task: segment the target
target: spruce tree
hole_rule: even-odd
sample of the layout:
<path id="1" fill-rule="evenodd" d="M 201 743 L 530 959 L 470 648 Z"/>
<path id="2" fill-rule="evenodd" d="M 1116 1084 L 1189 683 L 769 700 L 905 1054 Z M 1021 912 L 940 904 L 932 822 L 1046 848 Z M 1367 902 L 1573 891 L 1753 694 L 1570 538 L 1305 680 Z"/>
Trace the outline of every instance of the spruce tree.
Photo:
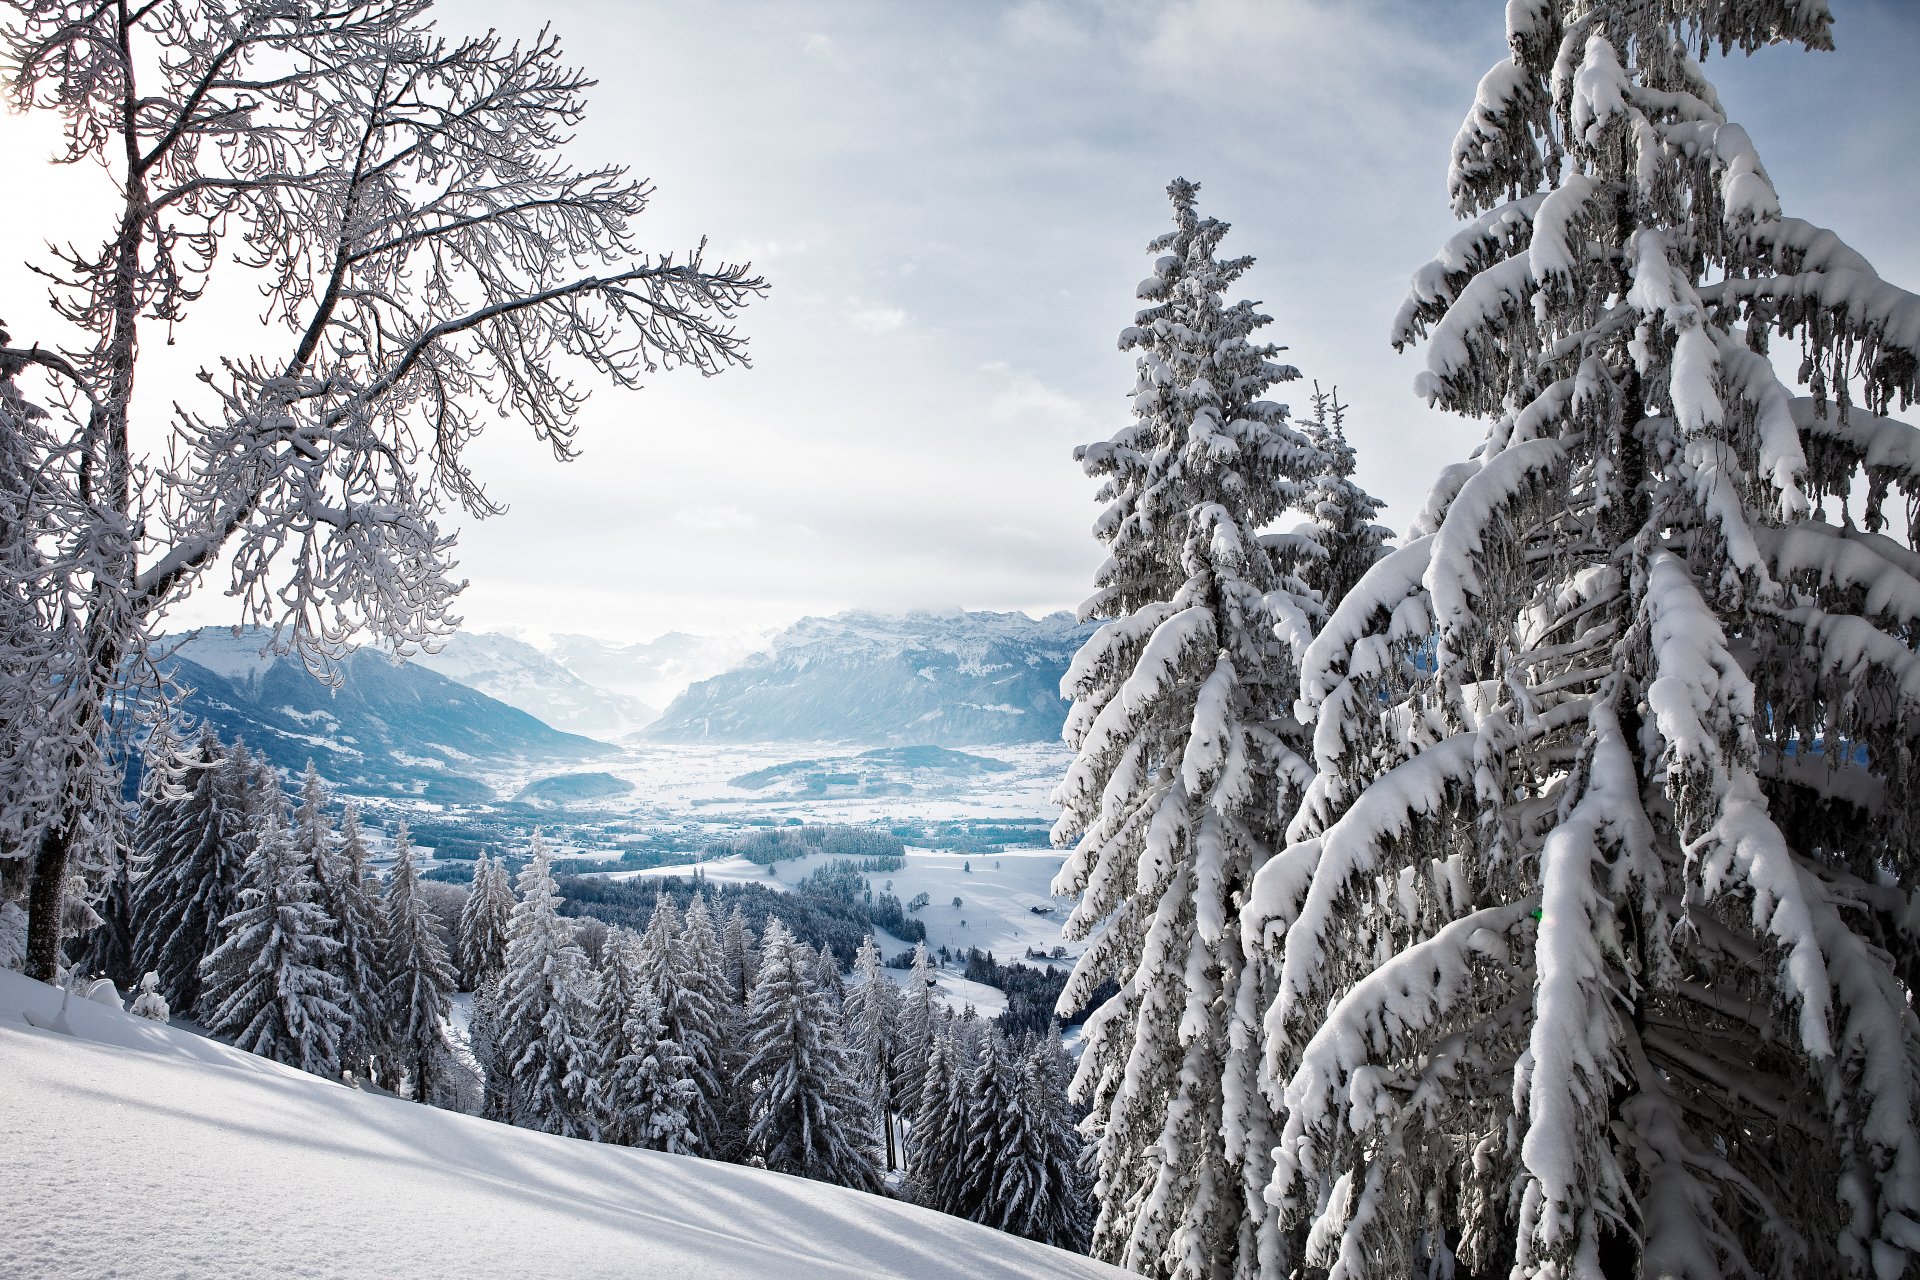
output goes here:
<path id="1" fill-rule="evenodd" d="M 693 1141 L 699 1154 L 722 1158 L 736 1150 L 742 1135 L 730 1128 L 728 1095 L 740 1071 L 740 1035 L 745 1011 L 734 1006 L 721 941 L 703 893 L 696 893 L 682 917 L 675 949 L 676 967 L 671 1004 L 662 1004 L 668 1036 L 688 1058 L 688 1073 L 696 1088 L 689 1113 Z"/>
<path id="2" fill-rule="evenodd" d="M 514 900 L 504 865 L 483 852 L 476 863 L 470 893 L 462 909 L 457 937 L 456 957 L 462 981 L 468 990 L 478 992 L 504 969 L 507 940 Z"/>
<path id="3" fill-rule="evenodd" d="M 1012 1152 L 1017 1116 L 1018 1084 L 1009 1047 L 999 1031 L 989 1027 L 981 1037 L 978 1051 L 963 1073 L 961 1118 L 963 1127 L 949 1213 L 996 1226 L 1005 1215 L 996 1197 L 1000 1177 Z"/>
<path id="4" fill-rule="evenodd" d="M 1346 406 L 1340 402 L 1337 387 L 1323 393 L 1316 382 L 1311 397 L 1313 416 L 1302 423 L 1302 432 L 1320 458 L 1299 506 L 1310 519 L 1301 531 L 1313 549 L 1297 563 L 1299 576 L 1315 597 L 1321 612 L 1329 616 L 1368 569 L 1385 554 L 1393 531 L 1375 521 L 1384 504 L 1353 480 L 1358 458 L 1345 433 Z"/>
<path id="5" fill-rule="evenodd" d="M 520 1126 L 573 1137 L 592 1138 L 597 1132 L 593 1003 L 585 956 L 568 921 L 559 914 L 560 899 L 545 842 L 536 832 L 530 858 L 518 876 L 519 901 L 514 908 L 496 1015 L 499 1026 L 494 1060 L 505 1067 L 505 1088 L 497 1088 L 489 1080 L 489 1095 L 498 1109 L 492 1116 Z"/>
<path id="6" fill-rule="evenodd" d="M 890 1170 L 896 1167 L 894 1112 L 900 1107 L 896 1066 L 900 998 L 898 989 L 887 975 L 876 939 L 869 933 L 856 952 L 852 985 L 847 988 L 842 1011 L 843 1035 L 858 1077 L 862 1098 L 875 1124 L 883 1128 L 885 1165 Z"/>
<path id="7" fill-rule="evenodd" d="M 383 1003 L 386 1016 L 385 1052 L 391 1057 L 394 1076 L 403 1070 L 410 1079 L 413 1097 L 422 1103 L 432 1101 L 432 1091 L 448 1051 L 445 1028 L 454 981 L 446 947 L 438 925 L 422 893 L 405 822 L 397 823 L 393 841 L 395 864 L 386 884 L 383 904 L 384 952 L 382 968 L 384 975 Z"/>
<path id="8" fill-rule="evenodd" d="M 1084 1141 L 1075 1126 L 1066 1087 L 1071 1068 L 1055 1025 L 1031 1044 L 1015 1063 L 1016 1082 L 1001 1155 L 995 1168 L 991 1199 L 998 1213 L 992 1224 L 1008 1232 L 1070 1250 L 1085 1251 L 1091 1226 L 1090 1190 L 1083 1168 Z"/>
<path id="9" fill-rule="evenodd" d="M 1727 119 L 1702 63 L 1710 49 L 1830 45 L 1824 3 L 1657 5 L 1617 0 L 1534 0 L 1507 5 L 1509 56 L 1487 74 L 1457 141 L 1449 186 L 1463 229 L 1414 280 L 1396 340 L 1426 348 L 1419 391 L 1438 408 L 1486 420 L 1474 455 L 1444 473 L 1407 543 L 1374 566 L 1347 597 L 1302 664 L 1302 710 L 1316 717 L 1316 778 L 1289 845 L 1259 872 L 1248 914 L 1249 941 L 1280 965 L 1265 1028 L 1268 1087 L 1284 1115 L 1269 1196 L 1304 1250 L 1291 1263 L 1357 1277 L 1431 1274 L 1888 1277 L 1913 1271 L 1920 1242 L 1920 1037 L 1908 993 L 1920 950 L 1901 920 L 1914 890 L 1920 735 L 1920 559 L 1890 536 L 1889 493 L 1920 488 L 1920 432 L 1883 415 L 1920 391 L 1920 299 L 1887 283 L 1832 233 L 1786 215 L 1747 134 Z M 1797 347 L 1806 395 L 1794 396 L 1766 353 L 1779 336 Z"/>
<path id="10" fill-rule="evenodd" d="M 1299 376 L 1255 336 L 1269 321 L 1252 302 L 1224 300 L 1252 259 L 1215 256 L 1228 225 L 1198 213 L 1196 183 L 1171 183 L 1175 228 L 1149 244 L 1156 263 L 1137 293 L 1148 305 L 1120 336 L 1121 349 L 1137 351 L 1132 422 L 1112 438 L 1075 452 L 1106 504 L 1094 531 L 1110 553 L 1081 616 L 1107 619 L 1076 655 L 1062 688 L 1074 700 L 1064 735 L 1079 754 L 1053 798 L 1063 809 L 1053 840 L 1072 849 L 1053 889 L 1079 898 L 1066 930 L 1089 941 L 1059 1002 L 1063 1012 L 1079 1009 L 1109 980 L 1119 989 L 1091 1015 L 1075 1094 L 1091 1104 L 1101 1179 L 1094 1254 L 1142 1273 L 1198 1277 L 1247 1270 L 1278 1246 L 1245 1234 L 1260 1194 L 1226 1132 L 1232 1015 L 1244 971 L 1239 912 L 1254 871 L 1281 839 L 1281 820 L 1310 772 L 1305 734 L 1292 718 L 1297 661 L 1318 621 L 1319 601 L 1299 574 L 1282 571 L 1289 540 L 1261 536 L 1329 463 L 1289 422 L 1286 407 L 1261 398 L 1275 383 Z M 1239 1093 L 1236 1106 L 1261 1106 L 1260 1094 Z"/>
<path id="11" fill-rule="evenodd" d="M 794 938 L 777 918 L 770 918 L 762 939 L 760 974 L 753 993 L 747 1028 L 748 1057 L 743 1071 L 752 1095 L 749 1143 L 770 1169 L 868 1191 L 880 1190 L 880 1175 L 870 1154 L 875 1144 L 864 1110 L 857 1104 L 851 1067 L 836 1034 L 828 996 L 819 989 L 814 974 L 818 954 Z"/>
<path id="12" fill-rule="evenodd" d="M 329 959 L 329 969 L 340 979 L 350 1026 L 342 1050 L 342 1067 L 358 1076 L 370 1077 L 374 1060 L 382 1053 L 388 1028 L 383 974 L 386 937 L 378 884 L 371 876 L 356 809 L 350 802 L 345 806 L 338 835 L 329 832 L 324 817 L 325 790 L 310 763 L 295 824 L 296 836 L 314 870 L 319 901 L 332 920 L 332 931 L 341 948 Z"/>
<path id="13" fill-rule="evenodd" d="M 894 1070 L 900 1109 L 909 1116 L 917 1112 L 936 1026 L 936 1007 L 929 952 L 924 941 L 915 943 L 909 975 L 899 1002 L 894 1059 Z"/>
<path id="14" fill-rule="evenodd" d="M 221 942 L 202 962 L 201 1018 L 210 1033 L 230 1040 L 239 1048 L 321 1075 L 338 1075 L 341 1044 L 349 1027 L 342 986 L 327 966 L 340 944 L 331 937 L 330 921 L 315 900 L 316 886 L 275 806 L 262 803 L 235 910 L 220 923 Z"/>
<path id="15" fill-rule="evenodd" d="M 919 1096 L 908 1140 L 909 1183 L 915 1199 L 925 1206 L 945 1212 L 957 1212 L 957 1195 L 965 1137 L 965 1088 L 956 1018 L 943 1013 L 932 1027 L 928 1057 L 921 1075 Z"/>
<path id="16" fill-rule="evenodd" d="M 149 802 L 137 828 L 137 857 L 145 869 L 134 889 L 133 906 L 136 965 L 157 974 L 160 993 L 178 1017 L 199 1016 L 203 962 L 220 944 L 219 924 L 235 909 L 246 859 L 243 849 L 244 798 L 228 786 L 229 754 L 210 725 L 203 727 L 197 746 L 169 761 L 170 781 Z"/>
<path id="17" fill-rule="evenodd" d="M 726 973 L 733 995 L 732 1003 L 743 1012 L 750 1000 L 752 990 L 757 980 L 757 961 L 756 942 L 752 928 L 747 922 L 743 906 L 736 903 L 726 920 L 723 935 L 723 945 Z"/>
<path id="18" fill-rule="evenodd" d="M 602 1141 L 679 1154 L 698 1154 L 698 1145 L 690 1118 L 698 1095 L 692 1076 L 693 1061 L 668 1034 L 659 1001 L 650 988 L 640 983 L 622 1019 L 620 1037 L 621 1052 L 604 1075 L 600 1105 L 604 1115 Z"/>

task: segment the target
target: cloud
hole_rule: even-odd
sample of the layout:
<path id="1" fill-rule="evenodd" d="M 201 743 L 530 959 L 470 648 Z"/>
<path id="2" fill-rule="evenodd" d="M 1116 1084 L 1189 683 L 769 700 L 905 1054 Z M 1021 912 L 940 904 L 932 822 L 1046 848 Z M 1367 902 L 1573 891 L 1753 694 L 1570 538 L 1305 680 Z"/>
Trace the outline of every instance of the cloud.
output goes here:
<path id="1" fill-rule="evenodd" d="M 870 334 L 883 334 L 897 331 L 905 327 L 909 319 L 908 313 L 901 309 L 876 304 L 857 305 L 847 316 L 849 323 L 857 329 Z"/>
<path id="2" fill-rule="evenodd" d="M 827 35 L 815 32 L 807 35 L 803 43 L 803 52 L 808 56 L 818 58 L 831 58 L 836 52 L 835 42 Z"/>
<path id="3" fill-rule="evenodd" d="M 992 420 L 1003 423 L 1038 421 L 1085 423 L 1092 417 L 1081 402 L 1066 394 L 1050 387 L 1031 375 L 1022 374 L 1013 376 L 989 401 L 988 412 Z M 1005 372 L 1005 364 L 996 362 L 986 367 L 988 371 Z"/>
<path id="4" fill-rule="evenodd" d="M 694 505 L 680 508 L 673 513 L 672 522 L 683 529 L 695 532 L 710 533 L 743 531 L 755 528 L 758 522 L 754 516 L 734 505 Z"/>

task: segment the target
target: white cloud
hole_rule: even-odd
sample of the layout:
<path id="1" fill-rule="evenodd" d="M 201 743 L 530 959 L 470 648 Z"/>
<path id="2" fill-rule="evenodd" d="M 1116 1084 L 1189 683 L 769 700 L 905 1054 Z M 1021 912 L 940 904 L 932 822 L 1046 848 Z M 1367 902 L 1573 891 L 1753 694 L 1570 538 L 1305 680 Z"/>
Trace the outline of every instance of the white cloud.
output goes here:
<path id="1" fill-rule="evenodd" d="M 1031 374 L 1014 375 L 991 399 L 988 405 L 989 416 L 996 422 L 1009 423 L 1041 421 L 1078 424 L 1088 422 L 1091 416 L 1078 400 L 1045 384 Z M 997 362 L 987 368 L 997 372 L 1005 370 L 1005 365 Z"/>
<path id="2" fill-rule="evenodd" d="M 672 523 L 688 531 L 709 533 L 744 531 L 755 528 L 758 522 L 754 516 L 734 505 L 695 505 L 680 508 L 673 513 Z"/>
<path id="3" fill-rule="evenodd" d="M 821 58 L 831 58 L 836 51 L 835 42 L 827 35 L 815 32 L 807 35 L 803 43 L 803 52 L 810 57 Z"/>
<path id="4" fill-rule="evenodd" d="M 905 327 L 909 318 L 907 312 L 898 308 L 874 304 L 856 306 L 847 316 L 848 322 L 855 328 L 867 333 L 878 335 L 897 331 Z"/>

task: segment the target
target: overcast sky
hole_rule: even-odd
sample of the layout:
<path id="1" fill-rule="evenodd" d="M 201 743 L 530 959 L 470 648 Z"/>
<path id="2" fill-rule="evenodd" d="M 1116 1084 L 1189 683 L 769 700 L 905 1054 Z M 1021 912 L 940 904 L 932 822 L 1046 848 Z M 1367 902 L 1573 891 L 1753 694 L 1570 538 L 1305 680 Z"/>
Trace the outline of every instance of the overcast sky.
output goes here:
<path id="1" fill-rule="evenodd" d="M 1234 224 L 1225 248 L 1260 260 L 1242 285 L 1276 320 L 1268 331 L 1309 378 L 1341 387 L 1365 484 L 1386 499 L 1396 528 L 1416 510 L 1432 473 L 1473 446 L 1480 428 L 1427 410 L 1409 391 L 1420 355 L 1395 356 L 1385 337 L 1409 276 L 1452 231 L 1443 184 L 1451 139 L 1485 69 L 1505 53 L 1498 0 L 1217 0 L 991 3 L 721 3 L 548 0 L 537 8 L 599 83 L 575 148 L 582 162 L 623 162 L 658 186 L 640 238 L 661 251 L 708 237 L 710 257 L 752 260 L 773 287 L 744 317 L 755 366 L 710 379 L 664 375 L 638 393 L 600 392 L 585 415 L 578 463 L 556 465 L 509 422 L 498 422 L 471 458 L 509 514 L 462 529 L 468 625 L 644 639 L 665 630 L 726 631 L 851 608 L 1071 609 L 1088 591 L 1101 553 L 1087 531 L 1095 508 L 1070 449 L 1123 425 L 1132 366 L 1114 347 L 1149 262 L 1143 246 L 1169 224 L 1164 185 L 1177 174 L 1201 182 L 1203 210 Z M 1753 134 L 1788 212 L 1834 228 L 1898 283 L 1918 285 L 1920 3 L 1836 0 L 1838 54 L 1777 50 L 1709 65 L 1731 115 Z M 447 0 L 437 9 L 445 29 L 529 30 L 526 4 Z M 46 146 L 30 122 L 0 118 L 0 171 L 19 178 Z M 22 339 L 44 292 L 0 266 L 0 310 Z M 51 197 L 26 209 L 8 197 L 9 245 L 27 219 L 70 221 L 75 212 Z M 216 582 L 176 618 L 195 623 L 233 620 Z M 1275 396 L 1304 407 L 1305 386 Z"/>

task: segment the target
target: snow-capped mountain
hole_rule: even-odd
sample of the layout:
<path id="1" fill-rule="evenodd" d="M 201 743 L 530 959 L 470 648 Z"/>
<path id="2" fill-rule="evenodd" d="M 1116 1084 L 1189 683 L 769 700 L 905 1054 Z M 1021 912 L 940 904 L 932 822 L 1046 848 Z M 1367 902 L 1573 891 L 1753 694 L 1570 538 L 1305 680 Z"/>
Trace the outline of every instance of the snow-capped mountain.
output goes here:
<path id="1" fill-rule="evenodd" d="M 590 686 L 632 698 L 656 708 L 664 706 L 694 683 L 725 672 L 756 652 L 763 650 L 774 633 L 770 630 L 717 636 L 669 632 L 649 641 L 621 645 L 581 635 L 555 634 L 548 652 L 552 660 Z"/>
<path id="2" fill-rule="evenodd" d="M 869 744 L 925 743 L 945 746 L 1056 740 L 1068 706 L 1059 696 L 1059 683 L 1074 653 L 1092 629 L 1061 612 L 1037 620 L 1021 613 L 915 613 L 899 616 L 854 611 L 828 618 L 805 618 L 773 638 L 770 651 L 753 655 L 733 669 L 690 686 L 645 733 L 657 740 L 780 741 L 844 741 Z"/>
<path id="3" fill-rule="evenodd" d="M 478 776 L 515 762 L 586 759 L 610 750 L 601 743 L 556 730 L 529 714 L 413 663 L 394 664 L 385 654 L 361 649 L 346 660 L 337 691 L 312 677 L 298 658 L 263 652 L 265 633 L 213 627 L 168 638 L 161 646 L 162 666 L 191 691 L 180 706 L 189 716 L 212 723 L 227 742 L 238 737 L 282 771 L 296 773 L 311 759 L 331 784 L 361 795 L 412 795 L 441 800 L 492 800 L 495 792 Z"/>
<path id="4" fill-rule="evenodd" d="M 659 708 L 616 688 L 587 679 L 525 641 L 497 633 L 459 633 L 448 639 L 438 653 L 417 655 L 410 661 L 536 717 L 551 727 L 605 740 L 619 738 L 639 729 L 657 717 Z"/>

